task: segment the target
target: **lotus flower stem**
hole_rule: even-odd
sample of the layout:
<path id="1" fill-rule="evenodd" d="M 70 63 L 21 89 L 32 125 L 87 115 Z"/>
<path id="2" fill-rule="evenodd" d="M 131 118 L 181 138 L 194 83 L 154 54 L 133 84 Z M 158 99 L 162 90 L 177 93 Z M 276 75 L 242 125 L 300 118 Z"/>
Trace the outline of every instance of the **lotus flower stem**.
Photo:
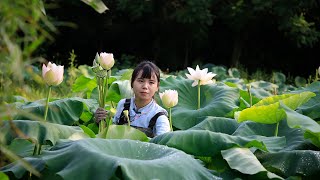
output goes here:
<path id="1" fill-rule="evenodd" d="M 101 86 L 100 83 L 101 85 L 100 81 L 101 83 L 101 78 L 97 76 L 97 81 L 98 93 L 99 91 L 98 96 L 99 94 L 98 99 L 99 107 L 101 107 L 101 98 L 102 100 L 101 96 L 101 92 L 100 94 L 101 90 Z"/>
<path id="2" fill-rule="evenodd" d="M 103 91 L 103 109 L 105 105 L 105 101 L 107 94 L 109 86 L 108 88 L 109 71 L 110 71 L 109 69 L 108 74 L 105 79 L 105 83 L 104 81 L 105 85 L 104 89 L 103 87 L 104 90 Z"/>
<path id="3" fill-rule="evenodd" d="M 198 86 L 198 108 L 196 109 L 200 109 L 200 81 L 199 79 Z"/>
<path id="4" fill-rule="evenodd" d="M 173 108 L 169 108 L 169 120 L 170 126 L 170 130 L 173 131 L 172 122 L 172 113 L 171 109 Z"/>
<path id="5" fill-rule="evenodd" d="M 278 134 L 279 123 L 279 121 L 276 126 L 275 132 L 274 135 L 276 138 Z"/>
<path id="6" fill-rule="evenodd" d="M 105 102 L 107 94 L 109 88 L 108 84 L 108 80 L 111 74 L 111 70 L 108 70 L 107 72 L 107 76 L 104 78 L 98 78 L 100 79 L 99 84 L 99 97 L 100 101 L 99 106 L 103 108 L 105 108 Z M 109 123 L 110 118 L 108 116 L 105 120 L 101 120 L 99 124 L 99 132 L 102 132 L 106 127 L 106 131 L 108 131 Z"/>
<path id="7" fill-rule="evenodd" d="M 250 83 L 248 86 L 247 84 L 247 91 L 249 95 L 250 105 L 251 108 L 253 103 L 252 100 L 251 87 Z"/>
<path id="8" fill-rule="evenodd" d="M 44 121 L 46 121 L 47 117 L 48 109 L 49 99 L 51 91 L 51 87 L 50 85 L 48 91 L 47 95 L 46 104 L 44 116 Z"/>

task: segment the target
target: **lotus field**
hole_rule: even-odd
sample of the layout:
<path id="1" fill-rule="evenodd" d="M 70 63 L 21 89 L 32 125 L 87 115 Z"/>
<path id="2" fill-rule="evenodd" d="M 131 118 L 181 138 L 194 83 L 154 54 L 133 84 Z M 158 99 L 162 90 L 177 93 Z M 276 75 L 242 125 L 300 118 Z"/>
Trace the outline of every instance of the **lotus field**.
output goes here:
<path id="1" fill-rule="evenodd" d="M 86 179 L 232 179 L 315 179 L 320 173 L 320 126 L 318 122 L 320 118 L 320 82 L 316 80 L 300 87 L 286 84 L 283 73 L 274 73 L 274 82 L 249 80 L 241 77 L 238 70 L 234 68 L 227 69 L 221 66 L 211 66 L 206 68 L 192 67 L 174 74 L 161 74 L 160 92 L 154 97 L 158 104 L 167 109 L 172 131 L 150 139 L 140 131 L 127 125 L 113 125 L 111 120 L 120 99 L 133 97 L 130 82 L 132 69 L 115 69 L 112 54 L 97 54 L 92 67 L 84 65 L 77 67 L 77 78 L 69 88 L 72 96 L 61 98 L 54 97 L 61 83 L 68 80 L 66 68 L 50 62 L 36 68 L 46 85 L 46 95 L 30 102 L 26 97 L 15 96 L 15 102 L 6 104 L 1 107 L 0 133 L 1 159 L 7 159 L 0 169 L 0 179 Z M 94 113 L 98 107 L 103 107 L 110 112 L 106 120 L 96 124 L 94 120 Z"/>

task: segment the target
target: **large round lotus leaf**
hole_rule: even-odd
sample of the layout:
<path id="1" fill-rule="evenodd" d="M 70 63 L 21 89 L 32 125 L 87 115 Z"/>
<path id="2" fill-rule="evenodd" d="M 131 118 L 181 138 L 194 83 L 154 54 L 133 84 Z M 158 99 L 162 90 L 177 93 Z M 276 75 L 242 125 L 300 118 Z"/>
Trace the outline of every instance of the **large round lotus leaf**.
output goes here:
<path id="1" fill-rule="evenodd" d="M 95 111 L 98 107 L 96 100 L 90 99 L 84 99 L 76 97 L 74 98 L 67 98 L 50 102 L 49 103 L 48 108 L 47 121 L 59 124 L 70 125 L 71 125 L 76 121 L 78 121 L 83 112 L 83 111 L 85 107 L 91 111 Z M 26 103 L 19 107 L 17 107 L 27 113 L 22 114 L 18 114 L 13 118 L 18 120 L 25 119 L 30 119 L 35 120 L 31 117 L 33 116 L 29 116 L 26 114 L 31 114 L 35 116 L 42 117 L 43 117 L 45 110 L 45 102 L 43 98 L 42 100 L 31 102 Z"/>
<path id="2" fill-rule="evenodd" d="M 308 146 L 310 146 L 310 142 L 306 141 L 303 136 L 304 132 L 300 129 L 296 129 L 288 127 L 287 122 L 288 121 L 284 120 L 279 122 L 278 135 L 280 137 L 285 137 L 286 139 L 286 143 L 285 148 L 281 149 L 281 151 L 291 150 L 298 149 L 302 149 Z M 274 136 L 274 133 L 276 128 L 276 124 L 264 124 L 253 122 L 247 121 L 242 123 L 241 123 L 239 127 L 237 129 L 233 134 L 233 135 L 238 136 L 246 136 L 259 135 L 263 136 L 270 137 Z M 273 145 L 276 147 L 279 145 L 275 144 Z"/>
<path id="3" fill-rule="evenodd" d="M 211 68 L 211 72 L 215 73 L 216 74 L 215 79 L 218 79 L 216 80 L 220 81 L 227 78 L 228 77 L 227 75 L 227 71 L 225 67 L 221 66 L 215 66 Z"/>
<path id="4" fill-rule="evenodd" d="M 311 117 L 309 118 L 315 119 L 320 118 L 320 83 L 319 81 L 315 81 L 317 82 L 314 82 L 308 86 L 304 88 L 300 88 L 299 90 L 293 91 L 291 92 L 299 92 L 297 93 L 308 91 L 314 92 L 317 95 L 313 97 L 309 100 L 309 101 L 297 108 L 297 111 L 300 112 L 305 115 Z"/>
<path id="5" fill-rule="evenodd" d="M 75 179 L 79 180 L 96 179 L 131 179 L 188 179 L 192 180 L 197 179 L 220 179 L 213 175 L 195 159 L 183 152 L 173 148 L 155 144 L 130 140 L 110 140 L 97 138 L 95 139 L 84 139 L 76 141 L 69 141 L 59 142 L 50 151 L 45 151 L 38 157 L 38 161 L 33 160 L 31 163 L 44 162 L 47 169 L 42 169 L 43 179 L 47 179 L 46 174 L 50 174 L 55 173 L 65 179 Z M 17 172 L 17 165 L 4 168 L 1 171 L 8 172 L 13 172 L 21 175 L 21 172 Z"/>
<path id="6" fill-rule="evenodd" d="M 12 126 L 18 129 L 23 134 L 27 137 L 35 140 L 41 144 L 46 144 L 53 145 L 60 139 L 65 139 L 69 138 L 72 134 L 77 133 L 83 133 L 82 129 L 80 127 L 76 126 L 70 126 L 57 124 L 48 122 L 44 122 L 25 120 L 13 120 L 11 121 L 5 121 L 4 120 L 3 125 L 0 129 L 2 136 L 0 136 L 0 141 L 5 143 L 6 144 L 10 144 L 17 136 L 15 132 L 11 127 L 10 123 L 12 123 Z"/>
<path id="7" fill-rule="evenodd" d="M 271 172 L 268 172 L 261 164 L 256 157 L 251 151 L 250 149 L 246 148 L 232 148 L 227 150 L 223 150 L 221 153 L 223 157 L 228 163 L 230 167 L 231 168 L 236 170 L 244 174 L 248 174 L 252 175 L 257 174 L 264 174 L 264 178 L 262 179 L 267 179 L 267 177 L 270 179 L 284 179 Z"/>
<path id="8" fill-rule="evenodd" d="M 256 154 L 256 156 L 264 167 L 269 170 L 276 171 L 279 175 L 288 177 L 291 176 L 302 176 L 302 179 L 319 179 L 320 169 L 320 151 L 304 150 L 290 150 L 292 151 L 287 151 L 275 153 L 264 153 Z"/>
<path id="9" fill-rule="evenodd" d="M 286 77 L 283 73 L 279 72 L 274 72 L 272 76 L 272 78 L 274 82 L 274 83 L 279 84 L 284 84 L 286 81 Z"/>
<path id="10" fill-rule="evenodd" d="M 235 147 L 255 147 L 261 150 L 266 151 L 274 149 L 273 144 L 277 144 L 280 148 L 284 147 L 285 143 L 285 137 L 276 137 L 252 136 L 249 137 L 233 136 L 226 134 L 213 132 L 206 130 L 182 130 L 180 131 L 176 131 L 159 135 L 154 138 L 150 140 L 150 142 L 158 144 L 166 145 L 172 147 L 182 150 L 187 153 L 197 156 L 208 156 L 210 157 L 221 153 L 221 150 L 224 150 Z"/>
<path id="11" fill-rule="evenodd" d="M 241 75 L 239 70 L 236 68 L 229 68 L 228 71 L 228 75 L 235 78 L 240 78 Z"/>
<path id="12" fill-rule="evenodd" d="M 217 84 L 205 85 L 201 86 L 201 95 L 200 99 L 201 103 L 200 109 L 197 109 L 198 96 L 197 92 L 197 87 L 191 87 L 193 81 L 183 78 L 180 76 L 176 78 L 170 77 L 166 79 L 161 82 L 161 87 L 160 91 L 163 91 L 167 89 L 177 90 L 179 95 L 179 100 L 178 105 L 172 108 L 172 118 L 173 126 L 179 129 L 186 129 L 190 128 L 199 123 L 198 117 L 206 116 L 227 117 L 233 109 L 238 108 L 237 104 L 239 96 L 238 88 L 232 88 L 221 83 Z"/>
<path id="13" fill-rule="evenodd" d="M 231 134 L 235 132 L 239 125 L 234 119 L 222 117 L 217 117 L 207 116 L 209 117 L 205 117 L 203 121 L 195 126 L 189 129 L 190 130 L 208 130 L 214 132 L 219 132 L 231 135 Z"/>

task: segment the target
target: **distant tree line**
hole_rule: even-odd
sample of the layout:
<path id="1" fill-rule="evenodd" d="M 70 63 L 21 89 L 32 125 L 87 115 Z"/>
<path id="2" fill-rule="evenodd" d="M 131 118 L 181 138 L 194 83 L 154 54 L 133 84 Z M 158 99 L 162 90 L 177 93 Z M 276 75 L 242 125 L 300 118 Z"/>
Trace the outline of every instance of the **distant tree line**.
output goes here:
<path id="1" fill-rule="evenodd" d="M 132 61 L 136 62 L 143 59 L 148 59 L 154 61 L 163 69 L 171 71 L 182 69 L 195 63 L 209 63 L 231 67 L 243 65 L 253 71 L 260 68 L 269 70 L 274 69 L 289 71 L 294 74 L 307 75 L 319 66 L 320 30 L 320 0 L 267 0 L 142 0 L 106 0 L 102 2 L 110 9 L 101 14 L 77 0 L 44 0 L 47 8 L 47 14 L 57 26 L 58 32 L 55 36 L 55 41 L 46 43 L 39 52 L 44 54 L 49 59 L 54 59 L 61 62 L 68 58 L 70 52 L 73 48 L 77 56 L 78 64 L 91 64 L 96 52 L 103 51 L 114 53 L 118 62 Z"/>

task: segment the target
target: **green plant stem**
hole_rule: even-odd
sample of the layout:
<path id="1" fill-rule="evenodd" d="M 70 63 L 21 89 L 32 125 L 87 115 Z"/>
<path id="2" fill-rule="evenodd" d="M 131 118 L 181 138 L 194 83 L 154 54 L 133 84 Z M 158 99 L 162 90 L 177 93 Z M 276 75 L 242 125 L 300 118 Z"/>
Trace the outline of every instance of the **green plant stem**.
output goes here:
<path id="1" fill-rule="evenodd" d="M 108 70 L 107 75 L 105 78 L 100 78 L 99 85 L 100 86 L 99 93 L 99 97 L 100 101 L 99 105 L 101 108 L 105 108 L 105 102 L 108 90 L 108 80 L 111 73 L 111 70 Z M 109 123 L 110 118 L 106 118 L 106 119 L 100 121 L 99 126 L 99 133 L 103 132 L 106 128 L 106 131 L 108 131 Z"/>
<path id="2" fill-rule="evenodd" d="M 47 95 L 46 104 L 44 116 L 44 120 L 45 122 L 47 118 L 48 108 L 49 99 L 51 91 L 51 86 L 49 86 L 49 89 Z"/>
<path id="3" fill-rule="evenodd" d="M 253 104 L 252 99 L 251 89 L 251 85 L 247 85 L 247 91 L 249 95 L 250 105 L 251 108 Z"/>
<path id="4" fill-rule="evenodd" d="M 279 121 L 276 126 L 275 132 L 274 135 L 276 138 L 278 134 L 279 123 Z"/>
<path id="5" fill-rule="evenodd" d="M 170 126 L 170 130 L 173 131 L 172 122 L 172 114 L 171 109 L 173 108 L 169 108 L 169 118 Z"/>
<path id="6" fill-rule="evenodd" d="M 103 108 L 104 108 L 106 96 L 107 96 L 108 89 L 109 87 L 108 86 L 109 72 L 111 70 L 109 70 L 105 79 L 105 84 L 103 94 Z"/>
<path id="7" fill-rule="evenodd" d="M 199 79 L 198 86 L 198 108 L 196 109 L 200 109 L 200 81 Z"/>

